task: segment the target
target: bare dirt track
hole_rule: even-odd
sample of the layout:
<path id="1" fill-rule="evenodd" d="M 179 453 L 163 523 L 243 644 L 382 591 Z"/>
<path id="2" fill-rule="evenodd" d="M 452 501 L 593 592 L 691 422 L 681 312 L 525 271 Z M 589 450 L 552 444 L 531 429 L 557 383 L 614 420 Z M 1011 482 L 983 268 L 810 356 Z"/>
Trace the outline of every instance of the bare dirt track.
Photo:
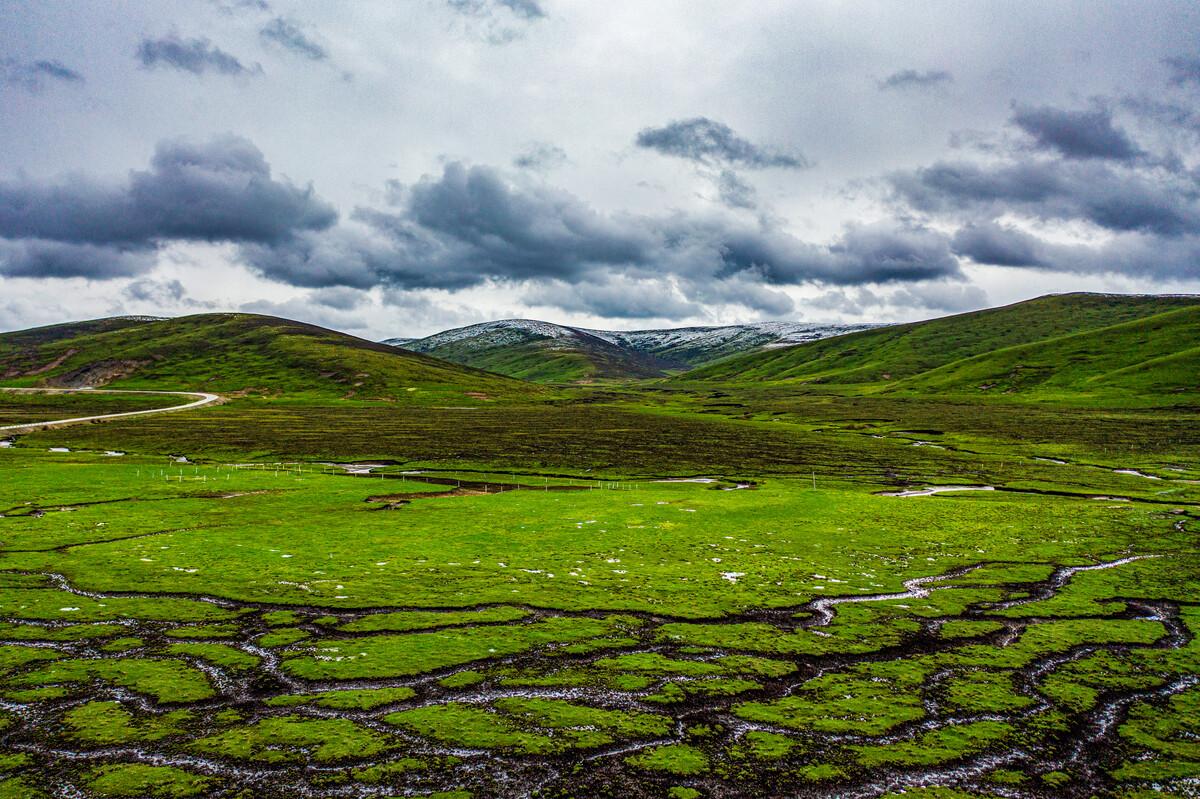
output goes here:
<path id="1" fill-rule="evenodd" d="M 41 421 L 14 425 L 0 426 L 0 433 L 19 433 L 84 423 L 99 422 L 110 420 L 193 409 L 215 403 L 223 399 L 220 395 L 202 392 L 97 389 L 37 388 L 0 388 L 0 391 L 19 393 L 77 394 L 81 393 L 180 396 L 197 397 L 194 402 L 160 408 Z"/>

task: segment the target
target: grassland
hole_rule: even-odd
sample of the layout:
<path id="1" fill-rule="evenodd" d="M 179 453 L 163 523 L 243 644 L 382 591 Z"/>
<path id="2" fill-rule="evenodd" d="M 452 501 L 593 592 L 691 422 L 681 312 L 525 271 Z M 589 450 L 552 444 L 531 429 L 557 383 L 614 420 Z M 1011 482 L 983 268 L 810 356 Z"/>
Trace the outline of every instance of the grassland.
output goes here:
<path id="1" fill-rule="evenodd" d="M 212 314 L 153 321 L 103 320 L 0 335 L 0 374 L 9 386 L 108 386 L 113 388 L 187 390 L 288 398 L 294 401 L 363 399 L 401 405 L 411 405 L 537 397 L 545 391 L 528 384 L 298 322 L 249 314 Z"/>
<path id="2" fill-rule="evenodd" d="M 131 412 L 167 407 L 191 402 L 195 398 L 157 394 L 136 394 L 130 393 L 114 394 L 90 392 L 48 393 L 29 393 L 13 391 L 0 391 L 0 427 L 65 418 Z"/>
<path id="3" fill-rule="evenodd" d="M 476 797 L 922 797 L 926 799 L 1190 796 L 1200 775 L 1200 546 L 1200 431 L 1192 398 L 1145 382 L 1148 395 L 1124 401 L 1067 388 L 1036 394 L 834 391 L 830 385 L 657 383 L 408 405 L 341 395 L 334 389 L 245 395 L 217 407 L 25 434 L 0 451 L 0 796 L 188 797 L 399 796 Z M 89 396 L 55 398 L 54 411 Z"/>
<path id="4" fill-rule="evenodd" d="M 950 393 L 1034 396 L 1038 398 L 1085 402 L 1095 394 L 1111 402 L 1129 394 L 1170 402 L 1199 390 L 1195 376 L 1200 355 L 1195 346 L 1195 333 L 1200 324 L 1200 300 L 1192 296 L 1171 297 L 1071 294 L 1044 297 L 1010 306 L 932 320 L 853 333 L 797 347 L 732 357 L 683 375 L 677 380 L 736 383 L 794 381 L 836 386 L 859 393 L 893 392 L 921 396 Z"/>
<path id="5" fill-rule="evenodd" d="M 445 343 L 436 343 L 419 340 L 405 346 L 444 360 L 538 383 L 572 383 L 611 379 L 662 377 L 672 368 L 678 369 L 680 364 L 624 348 L 581 330 L 570 329 L 560 338 L 548 337 L 535 331 L 511 329 L 496 343 L 489 342 L 487 332 Z"/>

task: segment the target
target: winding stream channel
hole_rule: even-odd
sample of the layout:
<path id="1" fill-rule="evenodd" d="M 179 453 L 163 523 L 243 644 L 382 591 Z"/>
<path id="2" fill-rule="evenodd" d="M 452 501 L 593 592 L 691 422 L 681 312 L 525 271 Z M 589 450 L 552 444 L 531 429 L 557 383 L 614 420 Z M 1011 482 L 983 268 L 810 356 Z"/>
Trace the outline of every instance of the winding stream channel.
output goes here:
<path id="1" fill-rule="evenodd" d="M 967 714 L 945 703 L 945 684 L 955 669 L 942 669 L 920 686 L 920 713 L 877 734 L 846 732 L 817 734 L 770 722 L 749 720 L 735 708 L 745 702 L 769 703 L 795 696 L 815 680 L 873 664 L 903 663 L 984 644 L 1001 652 L 1047 618 L 1005 612 L 1056 597 L 1082 571 L 1118 568 L 1149 556 L 1130 555 L 1085 566 L 1058 567 L 1044 580 L 1002 585 L 1004 599 L 966 604 L 959 613 L 917 617 L 918 627 L 889 642 L 854 653 L 783 655 L 730 647 L 688 647 L 663 634 L 662 625 L 696 622 L 649 613 L 621 613 L 640 622 L 624 638 L 600 649 L 573 652 L 556 643 L 400 678 L 317 680 L 300 678 L 286 663 L 306 642 L 277 648 L 259 643 L 272 630 L 263 613 L 291 609 L 299 615 L 296 628 L 323 641 L 353 641 L 390 632 L 345 632 L 329 626 L 331 616 L 342 625 L 376 614 L 413 611 L 459 613 L 464 608 L 386 607 L 357 610 L 247 602 L 213 596 L 84 590 L 57 573 L 6 572 L 39 578 L 65 594 L 94 599 L 187 599 L 238 612 L 235 634 L 186 638 L 189 643 L 222 643 L 254 657 L 258 665 L 240 672 L 188 655 L 170 655 L 204 672 L 215 696 L 185 706 L 195 714 L 188 736 L 168 736 L 157 742 L 103 746 L 83 745 L 59 733 L 63 713 L 93 700 L 115 701 L 139 718 L 159 716 L 184 705 L 158 704 L 130 690 L 102 682 L 92 683 L 86 696 L 0 704 L 19 721 L 4 733 L 3 746 L 38 759 L 60 797 L 87 796 L 74 781 L 74 765 L 119 762 L 178 767 L 253 790 L 256 797 L 358 797 L 411 795 L 466 786 L 478 796 L 577 796 L 616 791 L 629 797 L 662 796 L 669 785 L 688 786 L 712 797 L 797 796 L 877 797 L 904 787 L 939 785 L 986 789 L 994 795 L 1018 797 L 1050 795 L 1016 786 L 997 786 L 985 777 L 1000 767 L 1034 774 L 1069 770 L 1077 780 L 1052 792 L 1056 796 L 1089 797 L 1107 789 L 1118 726 L 1134 703 L 1158 702 L 1198 685 L 1196 676 L 1165 674 L 1148 687 L 1101 689 L 1092 706 L 1070 716 L 1068 727 L 1035 746 L 991 745 L 929 765 L 894 763 L 846 773 L 845 777 L 819 784 L 781 783 L 770 767 L 725 779 L 719 771 L 661 777 L 630 767 L 627 758 L 655 747 L 687 743 L 715 753 L 739 746 L 752 733 L 794 737 L 800 732 L 805 748 L 817 755 L 885 744 L 902 745 L 934 732 L 990 721 L 1013 724 L 1045 717 L 1055 706 L 1042 692 L 1047 676 L 1097 653 L 1180 649 L 1192 640 L 1177 603 L 1157 598 L 1122 598 L 1123 608 L 1103 617 L 1077 617 L 1161 625 L 1162 633 L 1150 642 L 1077 644 L 1037 654 L 1011 671 L 1020 706 Z M 448 704 L 487 709 L 496 701 L 514 697 L 559 700 L 600 708 L 669 716 L 671 734 L 546 755 L 473 748 L 424 736 L 382 720 L 387 714 Z M 187 739 L 217 729 L 216 715 L 236 710 L 245 726 L 277 716 L 346 720 L 400 743 L 397 752 L 322 764 L 311 761 L 266 763 L 196 752 Z M 670 705 L 652 699 L 669 682 L 687 686 L 692 676 L 659 674 L 637 690 L 621 690 L 605 684 L 511 685 L 502 676 L 592 669 L 603 659 L 635 654 L 660 655 L 682 664 L 713 664 L 730 655 L 766 656 L 791 663 L 787 674 L 755 675 L 755 685 L 733 695 L 698 692 Z M 757 624 L 788 634 L 826 636 L 836 632 L 840 608 L 867 603 L 900 603 L 927 598 L 996 563 L 980 562 L 939 574 L 906 580 L 903 591 L 819 598 L 794 607 L 751 610 L 702 622 L 721 625 Z M 266 705 L 269 699 L 330 689 L 411 688 L 410 698 L 369 709 Z M 109 622 L 142 643 L 121 655 L 156 658 L 164 647 L 182 640 L 165 635 L 179 624 L 124 618 Z M 439 764 L 374 784 L 354 778 L 354 768 L 400 763 L 416 756 Z M 21 642 L 74 658 L 112 658 L 101 640 Z M 531 624 L 555 617 L 599 619 L 603 612 L 570 612 L 519 605 L 528 614 L 516 624 Z M 980 632 L 952 638 L 939 634 L 948 622 L 993 622 Z M 57 629 L 69 623 L 11 618 L 7 622 Z M 507 622 L 454 622 L 453 629 L 513 625 Z M 460 683 L 446 678 L 469 673 L 483 676 Z"/>

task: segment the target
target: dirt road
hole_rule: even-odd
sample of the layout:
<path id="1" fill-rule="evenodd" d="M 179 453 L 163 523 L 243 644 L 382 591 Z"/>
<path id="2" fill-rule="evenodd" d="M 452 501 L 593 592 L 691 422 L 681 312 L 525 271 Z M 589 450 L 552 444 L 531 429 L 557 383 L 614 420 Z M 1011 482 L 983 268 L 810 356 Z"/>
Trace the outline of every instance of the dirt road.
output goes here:
<path id="1" fill-rule="evenodd" d="M 194 402 L 161 408 L 43 421 L 13 425 L 0 426 L 0 433 L 21 433 L 47 427 L 56 427 L 89 422 L 193 409 L 219 401 L 221 397 L 216 394 L 201 392 L 100 389 L 4 388 L 0 388 L 0 391 L 19 393 L 72 393 L 139 394 L 198 397 Z"/>

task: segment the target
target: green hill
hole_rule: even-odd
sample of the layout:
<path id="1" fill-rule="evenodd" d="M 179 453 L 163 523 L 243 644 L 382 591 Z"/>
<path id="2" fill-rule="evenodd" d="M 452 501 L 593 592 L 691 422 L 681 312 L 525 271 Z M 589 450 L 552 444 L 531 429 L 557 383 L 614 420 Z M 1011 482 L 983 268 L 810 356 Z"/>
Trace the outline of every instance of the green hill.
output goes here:
<path id="1" fill-rule="evenodd" d="M 471 401 L 486 398 L 515 398 L 540 394 L 543 390 L 533 385 L 303 323 L 273 317 L 247 314 L 206 314 L 164 320 L 106 319 L 0 334 L 0 383 L 11 386 L 107 386 L 116 388 L 205 390 L 221 393 L 379 399 L 404 402 Z"/>
<path id="2" fill-rule="evenodd" d="M 1200 304 L 1110 326 L 983 353 L 900 381 L 889 387 L 888 393 L 1016 393 L 1051 398 L 1123 395 L 1200 395 Z"/>
<path id="3" fill-rule="evenodd" d="M 1004 393 L 1094 391 L 1172 391 L 1196 384 L 1197 313 L 1200 297 L 1069 294 L 1043 297 L 1004 307 L 860 332 L 787 348 L 730 358 L 696 370 L 676 379 L 733 382 L 795 381 L 849 387 L 865 391 L 962 391 Z M 1177 379 L 1170 376 L 1173 370 L 1184 370 Z"/>

